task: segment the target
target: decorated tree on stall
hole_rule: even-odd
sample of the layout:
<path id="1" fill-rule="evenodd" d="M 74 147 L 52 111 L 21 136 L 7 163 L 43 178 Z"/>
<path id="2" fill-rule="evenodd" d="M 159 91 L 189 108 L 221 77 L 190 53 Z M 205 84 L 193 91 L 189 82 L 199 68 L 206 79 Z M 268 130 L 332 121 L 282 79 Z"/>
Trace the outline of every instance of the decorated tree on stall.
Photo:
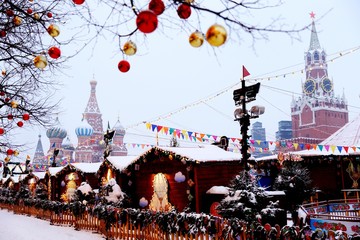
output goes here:
<path id="1" fill-rule="evenodd" d="M 102 187 L 101 188 L 100 192 L 101 191 L 100 195 L 102 204 L 109 204 L 116 207 L 128 207 L 129 205 L 130 200 L 126 194 L 122 191 L 120 187 L 117 183 L 115 179 L 111 178 L 107 184 Z"/>
<path id="2" fill-rule="evenodd" d="M 40 183 L 36 185 L 35 194 L 35 198 L 40 200 L 44 200 L 48 199 L 49 194 L 48 191 L 48 190 L 45 184 L 41 182 Z"/>
<path id="3" fill-rule="evenodd" d="M 264 188 L 258 186 L 254 178 L 252 178 L 248 171 L 244 170 L 239 173 L 234 179 L 232 179 L 229 185 L 229 192 L 216 208 L 222 217 L 229 219 L 238 225 L 239 220 L 243 221 L 246 225 L 250 226 L 250 225 L 254 226 L 255 223 L 263 223 L 274 222 L 276 213 L 282 209 L 277 208 L 277 203 L 272 202 L 269 195 L 266 193 Z M 236 234 L 238 231 L 234 231 Z"/>
<path id="4" fill-rule="evenodd" d="M 309 170 L 304 166 L 302 162 L 289 160 L 283 162 L 283 165 L 279 175 L 275 181 L 274 187 L 275 189 L 284 191 L 286 195 L 286 210 L 291 212 L 294 224 L 297 224 L 297 211 L 302 203 L 306 200 L 310 199 L 310 196 L 314 195 L 316 189 L 312 187 L 312 182 Z"/>
<path id="5" fill-rule="evenodd" d="M 75 192 L 76 196 L 75 197 L 75 201 L 78 201 L 84 204 L 84 205 L 89 204 L 94 204 L 95 202 L 95 193 L 91 187 L 87 182 L 82 182 Z"/>

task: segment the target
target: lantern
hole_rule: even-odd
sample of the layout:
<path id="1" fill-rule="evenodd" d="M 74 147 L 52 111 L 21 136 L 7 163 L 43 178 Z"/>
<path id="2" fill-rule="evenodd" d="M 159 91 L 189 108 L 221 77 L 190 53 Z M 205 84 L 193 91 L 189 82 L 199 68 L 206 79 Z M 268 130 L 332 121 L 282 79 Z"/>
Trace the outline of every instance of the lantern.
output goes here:
<path id="1" fill-rule="evenodd" d="M 11 156 L 14 152 L 12 149 L 8 149 L 7 151 L 7 155 Z"/>
<path id="2" fill-rule="evenodd" d="M 28 113 L 25 113 L 25 115 L 24 113 L 22 117 L 23 119 L 24 120 L 26 121 L 29 120 L 30 116 Z"/>
<path id="3" fill-rule="evenodd" d="M 51 58 L 56 59 L 60 57 L 61 56 L 61 52 L 59 48 L 57 47 L 51 47 L 50 49 L 49 47 L 48 53 Z"/>
<path id="4" fill-rule="evenodd" d="M 190 45 L 196 48 L 202 46 L 202 45 L 204 41 L 204 36 L 201 32 L 197 31 L 194 32 L 190 35 L 189 40 Z"/>
<path id="5" fill-rule="evenodd" d="M 56 37 L 60 34 L 60 30 L 58 26 L 54 24 L 51 24 L 47 29 L 48 32 L 50 36 L 55 37 Z"/>
<path id="6" fill-rule="evenodd" d="M 118 68 L 121 72 L 125 72 L 124 73 L 129 71 L 130 70 L 130 66 L 129 62 L 125 60 L 121 60 L 118 64 Z"/>
<path id="7" fill-rule="evenodd" d="M 35 68 L 36 67 L 40 69 L 44 69 L 47 65 L 47 61 L 46 57 L 42 55 L 39 55 L 35 57 L 33 61 L 34 61 Z"/>
<path id="8" fill-rule="evenodd" d="M 149 10 L 153 11 L 156 15 L 160 15 L 164 12 L 165 8 L 164 2 L 161 0 L 151 0 L 148 7 L 149 9 Z"/>
<path id="9" fill-rule="evenodd" d="M 129 55 L 134 55 L 136 53 L 137 49 L 137 47 L 135 43 L 131 41 L 128 41 L 124 44 L 123 49 L 123 50 L 125 54 L 131 56 Z"/>
<path id="10" fill-rule="evenodd" d="M 190 17 L 191 13 L 191 8 L 189 4 L 184 3 L 180 5 L 179 6 L 177 10 L 178 16 L 182 19 L 186 19 Z"/>
<path id="11" fill-rule="evenodd" d="M 23 127 L 24 123 L 22 121 L 18 121 L 20 122 L 17 122 L 18 127 Z"/>
<path id="12" fill-rule="evenodd" d="M 213 24 L 208 30 L 206 34 L 206 39 L 210 45 L 218 47 L 224 44 L 227 38 L 227 34 L 226 29 L 222 26 L 218 24 Z"/>
<path id="13" fill-rule="evenodd" d="M 154 31 L 157 28 L 158 22 L 157 16 L 153 11 L 149 10 L 144 10 L 138 14 L 136 20 L 136 24 L 139 30 L 144 33 L 150 33 Z"/>
<path id="14" fill-rule="evenodd" d="M 13 23 L 17 26 L 21 25 L 22 21 L 22 19 L 18 16 L 14 16 L 13 21 Z"/>
<path id="15" fill-rule="evenodd" d="M 10 103 L 12 108 L 17 108 L 18 107 L 18 103 L 15 101 L 11 101 L 11 103 Z"/>
<path id="16" fill-rule="evenodd" d="M 0 130 L 0 135 L 3 135 L 5 132 L 4 128 L 1 127 Z"/>
<path id="17" fill-rule="evenodd" d="M 79 5 L 83 4 L 85 1 L 86 0 L 73 0 L 74 4 Z"/>

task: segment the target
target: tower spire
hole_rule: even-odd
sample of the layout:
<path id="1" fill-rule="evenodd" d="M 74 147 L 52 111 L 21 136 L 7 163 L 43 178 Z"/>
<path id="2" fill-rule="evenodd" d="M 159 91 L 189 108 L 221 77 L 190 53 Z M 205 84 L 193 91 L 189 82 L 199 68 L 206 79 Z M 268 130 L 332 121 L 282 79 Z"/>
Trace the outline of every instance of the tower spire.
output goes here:
<path id="1" fill-rule="evenodd" d="M 310 16 L 312 19 L 312 24 L 311 35 L 310 42 L 309 51 L 321 48 L 317 33 L 314 20 L 315 16 L 315 13 L 311 12 L 310 15 Z"/>
<path id="2" fill-rule="evenodd" d="M 84 113 L 84 117 L 93 128 L 95 133 L 97 133 L 102 134 L 103 130 L 101 113 L 98 104 L 96 96 L 96 89 L 97 81 L 93 80 L 90 81 L 91 89 L 90 96 Z"/>

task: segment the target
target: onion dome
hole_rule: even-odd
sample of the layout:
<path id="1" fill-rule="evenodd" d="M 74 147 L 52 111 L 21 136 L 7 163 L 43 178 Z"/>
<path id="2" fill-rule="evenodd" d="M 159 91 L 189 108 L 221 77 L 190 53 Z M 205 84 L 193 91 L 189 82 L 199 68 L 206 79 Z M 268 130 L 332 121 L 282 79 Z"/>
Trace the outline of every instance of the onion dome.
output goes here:
<path id="1" fill-rule="evenodd" d="M 115 135 L 118 136 L 124 136 L 125 134 L 125 129 L 120 122 L 120 120 L 118 119 L 113 128 L 115 131 Z"/>
<path id="2" fill-rule="evenodd" d="M 94 131 L 92 126 L 88 123 L 86 119 L 83 118 L 81 123 L 80 126 L 75 129 L 75 132 L 77 136 L 90 136 L 92 135 Z"/>
<path id="3" fill-rule="evenodd" d="M 49 128 L 46 132 L 46 136 L 49 138 L 59 138 L 64 139 L 67 135 L 67 131 L 63 128 L 62 127 L 59 121 L 58 116 L 56 119 L 56 123 L 54 127 Z"/>
<path id="4" fill-rule="evenodd" d="M 66 150 L 75 150 L 75 149 L 72 143 L 71 142 L 69 137 L 66 137 L 66 138 L 62 144 L 61 147 Z"/>

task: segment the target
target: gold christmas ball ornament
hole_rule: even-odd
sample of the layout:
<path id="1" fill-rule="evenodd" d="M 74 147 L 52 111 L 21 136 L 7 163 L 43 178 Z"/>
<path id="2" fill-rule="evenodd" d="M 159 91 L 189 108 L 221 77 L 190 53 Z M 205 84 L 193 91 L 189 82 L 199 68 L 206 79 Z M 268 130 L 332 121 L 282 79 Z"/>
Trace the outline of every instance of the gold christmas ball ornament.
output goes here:
<path id="1" fill-rule="evenodd" d="M 1 74 L 3 75 L 1 76 L 6 76 L 6 71 L 7 70 L 3 69 Z"/>
<path id="2" fill-rule="evenodd" d="M 47 29 L 48 32 L 50 36 L 55 37 L 59 36 L 60 32 L 60 30 L 58 26 L 54 24 L 51 24 Z"/>
<path id="3" fill-rule="evenodd" d="M 19 150 L 14 150 L 14 154 L 13 152 L 14 156 L 18 156 L 19 154 Z"/>
<path id="4" fill-rule="evenodd" d="M 183 2 L 189 3 L 187 4 L 191 4 L 195 2 L 195 0 L 186 0 Z"/>
<path id="5" fill-rule="evenodd" d="M 21 25 L 22 21 L 22 19 L 18 16 L 14 16 L 13 21 L 13 23 L 17 26 Z"/>
<path id="6" fill-rule="evenodd" d="M 32 16 L 37 20 L 41 19 L 40 18 L 40 15 L 37 13 L 36 13 Z"/>
<path id="7" fill-rule="evenodd" d="M 33 61 L 34 61 L 35 68 L 36 67 L 40 69 L 44 69 L 47 65 L 47 61 L 46 57 L 42 55 L 39 55 L 35 57 Z"/>
<path id="8" fill-rule="evenodd" d="M 202 46 L 202 45 L 204 41 L 204 37 L 203 33 L 200 32 L 200 31 L 196 31 L 192 33 L 189 37 L 189 42 L 191 46 L 197 48 L 201 46 Z"/>
<path id="9" fill-rule="evenodd" d="M 10 103 L 12 108 L 17 108 L 18 106 L 18 102 L 16 101 L 11 101 L 11 103 Z"/>
<path id="10" fill-rule="evenodd" d="M 5 157 L 4 162 L 7 163 L 10 161 L 10 157 Z"/>
<path id="11" fill-rule="evenodd" d="M 130 56 L 136 54 L 137 50 L 137 47 L 135 43 L 131 41 L 127 41 L 123 46 L 123 51 L 125 54 Z"/>
<path id="12" fill-rule="evenodd" d="M 217 47 L 223 45 L 225 42 L 227 38 L 227 33 L 226 29 L 222 26 L 218 24 L 213 24 L 215 25 L 210 26 L 206 34 L 206 39 L 210 45 Z"/>

